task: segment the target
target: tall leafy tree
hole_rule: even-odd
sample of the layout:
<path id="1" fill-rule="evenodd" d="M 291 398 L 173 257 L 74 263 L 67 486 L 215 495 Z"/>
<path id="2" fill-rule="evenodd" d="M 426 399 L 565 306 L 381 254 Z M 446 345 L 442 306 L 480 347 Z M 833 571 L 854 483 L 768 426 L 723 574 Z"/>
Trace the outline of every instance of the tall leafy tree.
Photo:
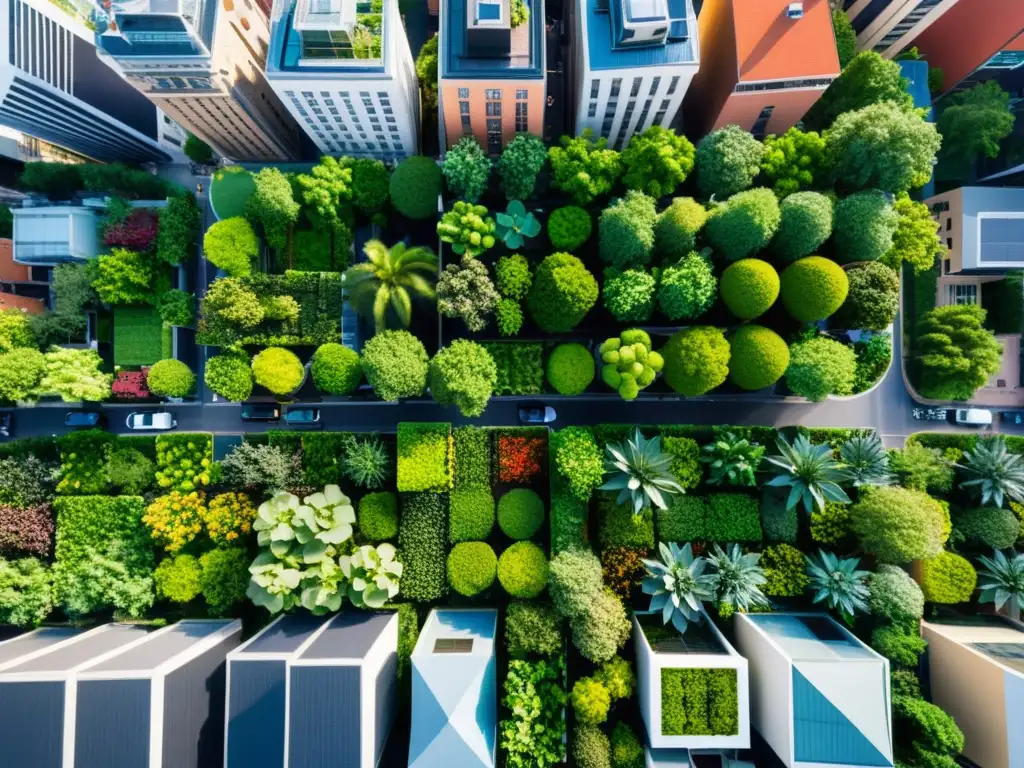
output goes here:
<path id="1" fill-rule="evenodd" d="M 728 125 L 705 136 L 697 145 L 695 157 L 698 184 L 702 194 L 707 197 L 714 196 L 720 200 L 749 188 L 759 172 L 764 150 L 763 145 L 748 132 L 735 125 Z"/>
<path id="2" fill-rule="evenodd" d="M 989 80 L 970 89 L 949 95 L 945 100 L 938 121 L 938 127 L 942 140 L 937 172 L 943 179 L 970 181 L 979 154 L 995 159 L 999 154 L 1001 141 L 1012 133 L 1016 118 L 1009 108 L 1009 94 L 994 80 Z"/>
<path id="3" fill-rule="evenodd" d="M 781 198 L 801 190 L 811 190 L 824 187 L 827 176 L 827 164 L 825 148 L 825 142 L 817 132 L 811 131 L 805 132 L 795 127 L 791 127 L 781 136 L 770 135 L 764 139 L 764 151 L 760 168 L 762 174 L 770 181 L 777 196 Z"/>
<path id="4" fill-rule="evenodd" d="M 112 375 L 101 371 L 102 360 L 96 350 L 53 347 L 45 355 L 45 367 L 38 389 L 41 394 L 58 394 L 65 402 L 86 401 L 98 401 L 107 399 L 111 394 Z"/>
<path id="5" fill-rule="evenodd" d="M 349 268 L 344 276 L 346 291 L 357 311 L 374 321 L 377 333 L 386 330 L 392 318 L 405 328 L 411 324 L 412 298 L 416 296 L 432 300 L 436 296 L 432 277 L 438 272 L 438 260 L 430 249 L 422 247 L 406 248 L 403 243 L 397 243 L 389 249 L 379 240 L 371 240 L 363 247 L 368 261 Z"/>
<path id="6" fill-rule="evenodd" d="M 844 70 L 856 54 L 856 33 L 846 12 L 840 8 L 835 8 L 832 13 L 832 20 L 840 66 Z"/>
<path id="7" fill-rule="evenodd" d="M 907 193 L 898 194 L 893 203 L 893 208 L 899 217 L 891 248 L 882 258 L 882 262 L 898 272 L 903 262 L 909 263 L 917 274 L 932 268 L 936 260 L 945 250 L 938 234 L 939 225 L 932 216 L 926 204 L 912 200 Z"/>
<path id="8" fill-rule="evenodd" d="M 42 193 L 53 199 L 67 199 L 83 188 L 83 183 L 78 165 L 58 162 L 30 162 L 25 164 L 24 169 L 19 179 L 20 185 L 24 188 Z"/>
<path id="9" fill-rule="evenodd" d="M 693 146 L 687 138 L 655 124 L 642 133 L 634 134 L 622 155 L 622 162 L 625 168 L 623 181 L 628 188 L 642 191 L 656 199 L 672 193 L 689 175 L 693 168 L 695 151 Z"/>
<path id="10" fill-rule="evenodd" d="M 415 66 L 423 98 L 424 114 L 437 108 L 438 56 L 438 35 L 436 33 L 424 43 L 417 56 Z"/>
<path id="11" fill-rule="evenodd" d="M 463 136 L 446 154 L 442 168 L 442 172 L 449 190 L 468 202 L 475 203 L 486 190 L 492 166 L 490 159 L 473 136 Z"/>
<path id="12" fill-rule="evenodd" d="M 299 190 L 300 201 L 307 215 L 317 223 L 321 223 L 333 229 L 351 223 L 351 202 L 353 195 L 351 158 L 338 158 L 323 156 L 318 164 L 312 168 L 309 174 L 301 174 L 296 177 L 296 184 Z"/>
<path id="13" fill-rule="evenodd" d="M 803 122 L 807 129 L 820 131 L 828 128 L 839 115 L 884 101 L 889 101 L 904 109 L 912 109 L 913 101 L 907 89 L 908 82 L 897 63 L 883 58 L 873 51 L 865 51 L 856 55 L 805 116 Z"/>
<path id="14" fill-rule="evenodd" d="M 219 221 L 209 228 L 204 237 L 203 247 L 206 258 L 213 264 L 233 277 L 245 276 L 251 273 L 253 262 L 259 253 L 259 243 L 253 228 L 245 218 L 238 216 Z"/>
<path id="15" fill-rule="evenodd" d="M 192 255 L 201 224 L 202 213 L 189 192 L 188 194 L 172 196 L 159 212 L 159 223 L 157 239 L 157 259 L 169 264 L 178 265 Z"/>
<path id="16" fill-rule="evenodd" d="M 498 167 L 501 183 L 507 199 L 512 200 L 527 200 L 534 194 L 538 175 L 547 161 L 547 149 L 542 141 L 536 137 L 528 134 L 518 134 L 505 147 L 499 160 Z"/>
<path id="17" fill-rule="evenodd" d="M 195 163 L 202 164 L 206 164 L 212 162 L 214 155 L 212 148 L 205 142 L 190 132 L 184 145 L 183 150 L 186 156 Z"/>
<path id="18" fill-rule="evenodd" d="M 918 392 L 924 397 L 940 400 L 967 400 L 1001 367 L 1002 347 L 991 332 L 983 327 L 986 311 L 976 305 L 950 305 L 935 308 L 923 316 L 919 323 L 917 344 L 913 354 Z"/>
<path id="19" fill-rule="evenodd" d="M 579 137 L 562 136 L 560 140 L 560 146 L 549 148 L 549 154 L 554 186 L 569 195 L 579 205 L 587 205 L 598 197 L 611 191 L 622 170 L 620 155 L 607 147 L 607 140 L 603 138 L 594 140 L 592 130 L 588 129 Z"/>
<path id="20" fill-rule="evenodd" d="M 115 305 L 155 303 L 154 287 L 157 275 L 152 257 L 122 248 L 113 248 L 109 254 L 102 255 L 98 258 L 97 267 L 98 273 L 93 285 L 96 292 L 104 303 Z"/>
<path id="21" fill-rule="evenodd" d="M 287 246 L 291 231 L 299 216 L 300 206 L 294 199 L 291 185 L 287 177 L 277 168 L 263 168 L 254 177 L 255 190 L 246 204 L 246 214 L 250 221 L 261 225 L 268 245 L 279 252 Z"/>

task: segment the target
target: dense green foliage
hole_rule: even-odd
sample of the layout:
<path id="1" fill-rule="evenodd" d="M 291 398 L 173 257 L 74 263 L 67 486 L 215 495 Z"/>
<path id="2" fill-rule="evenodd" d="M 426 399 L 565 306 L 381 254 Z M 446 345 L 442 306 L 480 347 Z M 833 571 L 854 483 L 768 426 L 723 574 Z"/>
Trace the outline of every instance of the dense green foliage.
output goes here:
<path id="1" fill-rule="evenodd" d="M 675 332 L 661 352 L 664 359 L 664 379 L 676 392 L 688 396 L 702 395 L 723 383 L 727 377 L 730 348 L 721 330 L 707 326 L 694 326 Z"/>
<path id="2" fill-rule="evenodd" d="M 362 378 L 362 370 L 358 354 L 353 350 L 336 343 L 329 343 L 319 346 L 311 360 L 311 372 L 314 383 L 320 391 L 333 395 L 349 395 L 355 390 Z"/>
<path id="3" fill-rule="evenodd" d="M 543 550 L 538 545 L 528 541 L 518 541 L 504 551 L 498 561 L 497 574 L 500 584 L 510 596 L 518 598 L 534 598 L 547 588 L 549 565 Z"/>
<path id="4" fill-rule="evenodd" d="M 818 336 L 793 344 L 790 348 L 790 362 L 786 374 L 786 384 L 795 393 L 816 402 L 823 400 L 829 395 L 852 395 L 856 374 L 856 355 L 851 348 L 828 337 Z"/>
<path id="5" fill-rule="evenodd" d="M 400 589 L 403 596 L 416 602 L 428 602 L 441 598 L 446 592 L 447 518 L 445 511 L 445 496 L 435 493 L 426 492 L 409 494 L 403 497 L 398 539 L 403 567 Z"/>
<path id="6" fill-rule="evenodd" d="M 1000 368 L 1002 357 L 1002 346 L 984 326 L 986 312 L 978 305 L 946 305 L 930 310 L 919 320 L 911 370 L 918 392 L 924 397 L 941 400 L 967 400 Z"/>
<path id="7" fill-rule="evenodd" d="M 463 416 L 473 417 L 482 414 L 493 392 L 497 379 L 497 369 L 493 359 L 484 347 L 470 340 L 457 339 L 437 353 L 430 362 L 428 378 L 431 395 L 442 406 L 456 405 Z"/>
<path id="8" fill-rule="evenodd" d="M 837 328 L 858 329 L 879 331 L 884 330 L 892 324 L 899 309 L 899 275 L 885 264 L 872 262 L 847 269 L 849 290 L 846 300 L 833 317 L 829 325 Z"/>
<path id="9" fill-rule="evenodd" d="M 527 200 L 534 195 L 537 177 L 547 161 L 547 149 L 540 138 L 521 132 L 505 145 L 497 165 L 503 191 L 509 200 Z"/>
<path id="10" fill-rule="evenodd" d="M 731 261 L 753 255 L 765 248 L 772 239 L 779 227 L 781 216 L 778 200 L 772 191 L 764 188 L 759 188 L 737 193 L 711 211 L 706 227 L 706 234 L 715 251 Z"/>
<path id="11" fill-rule="evenodd" d="M 695 252 L 690 252 L 676 264 L 668 266 L 662 270 L 657 293 L 658 309 L 671 320 L 679 320 L 699 317 L 712 307 L 715 299 L 717 283 L 711 263 L 707 258 Z"/>
<path id="12" fill-rule="evenodd" d="M 799 260 L 788 266 L 781 274 L 781 298 L 786 308 L 793 317 L 802 322 L 814 322 L 827 318 L 838 310 L 846 299 L 849 288 L 848 276 L 836 263 L 819 256 L 810 256 Z"/>
<path id="13" fill-rule="evenodd" d="M 890 251 L 900 218 L 884 194 L 874 190 L 868 190 L 848 196 L 838 203 L 835 210 L 834 225 L 834 240 L 838 260 L 843 264 L 878 260 Z"/>
<path id="14" fill-rule="evenodd" d="M 448 584 L 454 592 L 465 597 L 474 597 L 490 587 L 493 583 L 497 572 L 497 558 L 490 546 L 483 542 L 463 542 L 455 545 L 450 551 L 447 561 L 447 570 Z"/>
<path id="15" fill-rule="evenodd" d="M 790 352 L 784 340 L 772 330 L 758 325 L 743 325 L 727 338 L 730 346 L 729 379 L 736 385 L 747 390 L 759 390 L 771 386 L 782 377 L 790 364 Z"/>
<path id="16" fill-rule="evenodd" d="M 705 207 L 690 197 L 679 197 L 673 199 L 670 205 L 660 213 L 655 228 L 655 250 L 664 260 L 669 261 L 683 258 L 695 248 L 697 235 L 706 222 L 708 215 Z"/>
<path id="17" fill-rule="evenodd" d="M 735 125 L 728 125 L 705 136 L 696 146 L 695 161 L 698 183 L 701 193 L 706 197 L 714 196 L 720 200 L 750 187 L 759 172 L 764 150 L 763 145 L 748 132 Z"/>
<path id="18" fill-rule="evenodd" d="M 622 154 L 621 159 L 625 170 L 623 181 L 628 188 L 641 191 L 656 199 L 673 193 L 680 184 L 685 181 L 694 165 L 694 147 L 686 137 L 658 125 L 653 125 L 642 133 L 634 133 Z"/>
<path id="19" fill-rule="evenodd" d="M 398 330 L 380 332 L 364 344 L 362 366 L 368 382 L 378 397 L 384 400 L 394 400 L 421 395 L 426 387 L 428 371 L 428 357 L 422 343 L 407 331 Z"/>
<path id="20" fill-rule="evenodd" d="M 818 133 L 811 131 L 805 132 L 795 127 L 790 127 L 782 136 L 770 135 L 764 139 L 764 154 L 761 161 L 761 174 L 772 183 L 773 191 L 782 199 L 799 191 L 824 187 L 827 176 L 827 168 L 825 158 L 825 142 Z"/>
<path id="21" fill-rule="evenodd" d="M 601 213 L 598 224 L 599 229 L 600 254 L 603 261 L 613 267 L 624 269 L 650 263 L 654 244 L 654 227 L 658 219 L 654 198 L 635 190 L 630 190 L 625 196 L 616 200 Z"/>
<path id="22" fill-rule="evenodd" d="M 546 365 L 547 382 L 561 395 L 578 395 L 585 391 L 593 380 L 595 373 L 595 363 L 593 354 L 584 346 L 578 343 L 565 343 L 557 346 L 549 356 Z"/>
<path id="23" fill-rule="evenodd" d="M 402 161 L 395 169 L 391 176 L 389 189 L 392 203 L 398 212 L 410 219 L 424 219 L 436 214 L 438 202 L 437 198 L 441 191 L 441 170 L 432 159 L 419 155 L 414 155 Z"/>
<path id="24" fill-rule="evenodd" d="M 792 261 L 814 253 L 829 237 L 832 232 L 833 222 L 833 203 L 829 197 L 820 193 L 808 191 L 791 194 L 780 202 L 780 222 L 772 243 L 772 249 L 783 260 Z"/>
<path id="25" fill-rule="evenodd" d="M 641 322 L 649 320 L 653 310 L 657 280 L 651 273 L 641 268 L 635 268 L 619 271 L 610 267 L 605 269 L 605 276 L 603 289 L 604 305 L 619 322 Z"/>
<path id="26" fill-rule="evenodd" d="M 536 269 L 534 280 L 527 299 L 527 305 L 531 316 L 538 326 L 548 333 L 559 333 L 571 330 L 582 320 L 596 302 L 598 295 L 598 286 L 596 281 L 580 260 L 568 253 L 556 253 L 545 258 Z"/>
<path id="27" fill-rule="evenodd" d="M 575 206 L 564 206 L 554 210 L 548 220 L 547 227 L 549 238 L 553 246 L 560 251 L 572 252 L 578 248 L 589 239 L 593 227 L 593 223 L 590 215 L 585 209 Z"/>
<path id="28" fill-rule="evenodd" d="M 568 195 L 577 205 L 584 206 L 611 190 L 622 171 L 620 153 L 607 148 L 607 140 L 603 138 L 594 140 L 591 131 L 584 131 L 583 135 L 577 137 L 561 136 L 560 145 L 549 147 L 549 159 L 553 177 L 552 182 L 555 187 Z"/>
<path id="29" fill-rule="evenodd" d="M 723 302 L 733 315 L 743 320 L 748 320 L 758 317 L 772 307 L 778 297 L 780 288 L 780 280 L 776 271 L 768 262 L 754 258 L 744 258 L 729 265 L 722 274 L 719 289 Z"/>

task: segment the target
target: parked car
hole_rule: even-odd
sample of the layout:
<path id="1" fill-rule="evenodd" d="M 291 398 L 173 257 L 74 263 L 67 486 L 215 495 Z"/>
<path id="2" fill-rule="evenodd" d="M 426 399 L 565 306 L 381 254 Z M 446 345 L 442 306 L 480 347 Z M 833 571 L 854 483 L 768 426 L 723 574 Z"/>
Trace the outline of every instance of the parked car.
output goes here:
<path id="1" fill-rule="evenodd" d="M 968 426 L 988 426 L 992 424 L 993 419 L 991 411 L 983 409 L 968 408 L 966 409 L 956 409 L 955 414 L 955 423 Z"/>
<path id="2" fill-rule="evenodd" d="M 9 437 L 13 426 L 13 412 L 4 412 L 0 414 L 0 436 L 5 437 Z"/>
<path id="3" fill-rule="evenodd" d="M 557 417 L 555 409 L 540 402 L 526 402 L 519 404 L 518 411 L 518 418 L 522 424 L 546 424 L 554 422 Z"/>
<path id="4" fill-rule="evenodd" d="M 105 422 L 105 418 L 101 412 L 97 411 L 80 411 L 68 411 L 65 418 L 65 425 L 69 427 L 80 428 L 92 428 L 100 426 Z"/>
<path id="5" fill-rule="evenodd" d="M 173 417 L 171 413 L 164 411 L 145 411 L 141 412 L 133 412 L 126 418 L 126 424 L 129 429 L 138 430 L 169 430 L 177 427 L 177 422 Z"/>
<path id="6" fill-rule="evenodd" d="M 320 410 L 316 408 L 293 408 L 286 411 L 284 417 L 284 422 L 290 426 L 320 426 L 321 417 Z"/>
<path id="7" fill-rule="evenodd" d="M 281 413 L 279 406 L 270 404 L 248 404 L 241 407 L 241 419 L 247 421 L 279 421 Z"/>

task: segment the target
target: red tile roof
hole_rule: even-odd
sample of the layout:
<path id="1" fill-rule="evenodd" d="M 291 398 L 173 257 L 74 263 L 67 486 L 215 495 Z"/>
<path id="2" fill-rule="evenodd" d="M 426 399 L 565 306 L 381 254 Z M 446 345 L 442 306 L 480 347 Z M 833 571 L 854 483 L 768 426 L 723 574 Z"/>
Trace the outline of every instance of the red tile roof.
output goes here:
<path id="1" fill-rule="evenodd" d="M 789 19 L 785 13 L 792 0 L 732 0 L 739 76 L 740 82 L 762 81 L 839 75 L 840 70 L 828 0 L 803 0 L 803 18 Z"/>

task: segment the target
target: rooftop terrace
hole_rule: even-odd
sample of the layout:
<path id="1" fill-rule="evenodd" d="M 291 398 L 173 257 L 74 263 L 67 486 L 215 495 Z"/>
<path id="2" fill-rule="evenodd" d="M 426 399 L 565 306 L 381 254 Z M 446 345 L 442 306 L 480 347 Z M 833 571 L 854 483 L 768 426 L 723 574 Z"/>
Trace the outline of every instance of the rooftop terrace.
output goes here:
<path id="1" fill-rule="evenodd" d="M 342 72 L 348 70 L 363 72 L 383 72 L 385 62 L 384 39 L 391 21 L 383 0 L 285 0 L 275 4 L 271 25 L 270 53 L 267 62 L 268 72 Z"/>
<path id="2" fill-rule="evenodd" d="M 478 0 L 445 0 L 441 26 L 443 58 L 441 76 L 449 78 L 481 79 L 488 78 L 543 78 L 544 15 L 543 0 L 524 0 L 529 12 L 529 19 L 524 23 L 511 28 L 508 39 L 508 53 L 491 56 L 475 55 L 470 52 L 470 35 L 495 31 L 489 28 L 508 28 L 508 20 L 502 17 L 509 3 L 485 2 Z"/>

